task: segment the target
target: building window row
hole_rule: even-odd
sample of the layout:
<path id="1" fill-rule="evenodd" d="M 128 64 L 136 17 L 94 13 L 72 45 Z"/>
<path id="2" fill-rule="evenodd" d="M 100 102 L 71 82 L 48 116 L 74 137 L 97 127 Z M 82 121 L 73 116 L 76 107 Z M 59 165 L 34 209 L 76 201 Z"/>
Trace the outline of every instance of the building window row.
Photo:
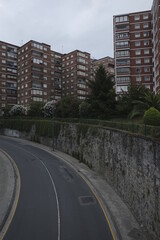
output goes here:
<path id="1" fill-rule="evenodd" d="M 116 57 L 126 56 L 130 56 L 130 51 L 126 50 L 122 51 L 117 51 L 116 53 Z"/>
<path id="2" fill-rule="evenodd" d="M 115 18 L 116 22 L 116 23 L 129 21 L 129 17 L 125 15 L 126 16 L 119 16 Z"/>
<path id="3" fill-rule="evenodd" d="M 129 38 L 129 33 L 128 32 L 126 33 L 117 33 L 116 35 L 116 39 L 125 39 Z"/>
<path id="4" fill-rule="evenodd" d="M 128 76 L 120 76 L 122 77 L 117 77 L 117 82 L 116 80 L 117 83 L 126 82 L 130 82 L 130 77 Z"/>
<path id="5" fill-rule="evenodd" d="M 123 41 L 121 42 L 117 42 L 116 44 L 116 48 L 120 48 L 129 47 L 129 41 Z"/>

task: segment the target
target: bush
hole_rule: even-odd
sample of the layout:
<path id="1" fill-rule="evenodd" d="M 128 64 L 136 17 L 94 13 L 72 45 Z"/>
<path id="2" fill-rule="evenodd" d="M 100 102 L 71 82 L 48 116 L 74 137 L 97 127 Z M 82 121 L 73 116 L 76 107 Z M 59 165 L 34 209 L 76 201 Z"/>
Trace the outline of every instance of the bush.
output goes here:
<path id="1" fill-rule="evenodd" d="M 16 105 L 13 106 L 9 112 L 10 116 L 23 116 L 27 115 L 27 110 L 24 106 L 16 104 Z"/>
<path id="2" fill-rule="evenodd" d="M 160 126 L 160 112 L 156 109 L 152 107 L 151 108 L 146 111 L 145 111 L 143 119 L 143 122 L 148 125 Z"/>
<path id="3" fill-rule="evenodd" d="M 54 102 L 52 101 L 50 101 L 46 103 L 42 109 L 42 110 L 44 117 L 49 117 L 49 118 L 53 117 L 53 113 L 54 109 L 53 110 L 54 106 Z"/>
<path id="4" fill-rule="evenodd" d="M 42 111 L 44 104 L 43 102 L 32 102 L 30 106 L 30 109 L 28 111 L 28 116 L 35 117 L 42 117 Z"/>

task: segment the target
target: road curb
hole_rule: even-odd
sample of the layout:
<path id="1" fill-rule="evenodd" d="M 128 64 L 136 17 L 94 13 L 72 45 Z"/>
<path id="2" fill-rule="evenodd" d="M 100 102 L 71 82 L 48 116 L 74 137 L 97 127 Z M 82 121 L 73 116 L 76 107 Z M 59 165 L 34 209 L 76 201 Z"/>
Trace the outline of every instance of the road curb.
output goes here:
<path id="1" fill-rule="evenodd" d="M 20 176 L 19 171 L 14 161 L 6 152 L 1 149 L 0 150 L 0 160 L 2 164 L 3 168 L 2 166 L 1 172 L 3 172 L 1 179 L 1 184 L 2 188 L 0 190 L 0 240 L 2 240 L 9 227 L 15 212 L 17 205 L 19 197 L 20 185 Z"/>

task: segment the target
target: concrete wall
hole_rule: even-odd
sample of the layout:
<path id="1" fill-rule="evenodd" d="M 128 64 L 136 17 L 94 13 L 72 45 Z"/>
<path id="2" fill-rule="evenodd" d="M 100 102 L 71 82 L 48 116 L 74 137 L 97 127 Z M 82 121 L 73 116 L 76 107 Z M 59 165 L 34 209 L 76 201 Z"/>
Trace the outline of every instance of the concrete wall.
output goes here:
<path id="1" fill-rule="evenodd" d="M 153 140 L 116 130 L 97 127 L 90 127 L 86 125 L 70 124 L 62 124 L 55 139 L 55 147 L 59 150 L 67 153 L 77 158 L 81 161 L 85 163 L 94 170 L 104 176 L 106 179 L 114 188 L 125 201 L 131 209 L 136 218 L 143 224 L 154 237 L 156 239 L 160 239 L 160 143 L 153 141 Z M 42 143 L 51 145 L 52 141 L 48 139 L 37 136 L 34 136 L 34 139 L 36 139 Z M 29 139 L 24 133 L 18 136 Z M 32 128 L 31 135 L 32 140 L 34 133 Z"/>

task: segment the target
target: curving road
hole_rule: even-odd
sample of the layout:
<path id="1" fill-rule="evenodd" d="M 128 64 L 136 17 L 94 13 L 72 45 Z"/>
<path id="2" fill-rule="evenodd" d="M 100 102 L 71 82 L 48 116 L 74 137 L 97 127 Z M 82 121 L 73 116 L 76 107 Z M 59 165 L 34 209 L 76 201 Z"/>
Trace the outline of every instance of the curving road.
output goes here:
<path id="1" fill-rule="evenodd" d="M 56 157 L 41 149 L 20 141 L 2 137 L 0 137 L 0 147 L 10 155 L 17 164 L 21 178 L 21 187 L 18 205 L 14 217 L 8 230 L 3 240 L 76 240 L 112 240 L 115 238 L 112 235 L 103 212 L 97 200 L 88 186 L 82 178 L 67 164 Z"/>

